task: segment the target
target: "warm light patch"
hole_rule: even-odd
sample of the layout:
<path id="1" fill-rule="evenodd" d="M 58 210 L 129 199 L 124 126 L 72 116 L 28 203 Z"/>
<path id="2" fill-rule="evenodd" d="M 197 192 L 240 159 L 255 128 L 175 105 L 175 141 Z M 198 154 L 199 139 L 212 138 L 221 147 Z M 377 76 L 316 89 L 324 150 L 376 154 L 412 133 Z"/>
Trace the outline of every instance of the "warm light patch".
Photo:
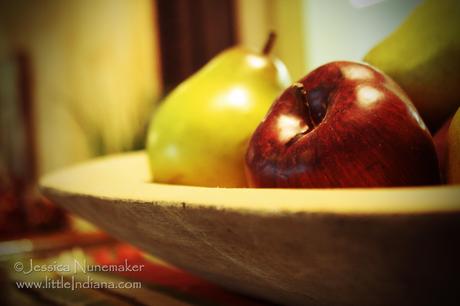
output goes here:
<path id="1" fill-rule="evenodd" d="M 245 109 L 249 109 L 250 104 L 248 91 L 244 88 L 239 86 L 231 87 L 227 92 L 222 94 L 216 101 L 216 106 L 220 108 L 230 108 Z"/>
<path id="2" fill-rule="evenodd" d="M 178 157 L 178 151 L 177 146 L 173 145 L 169 145 L 164 149 L 164 153 L 166 157 L 170 159 L 174 159 Z"/>
<path id="3" fill-rule="evenodd" d="M 277 124 L 279 139 L 280 141 L 285 142 L 289 141 L 293 137 L 298 134 L 307 131 L 309 127 L 305 124 L 297 117 L 290 115 L 283 115 L 278 118 Z"/>
<path id="4" fill-rule="evenodd" d="M 383 94 L 377 89 L 371 86 L 362 86 L 357 88 L 357 96 L 358 102 L 361 106 L 368 107 L 374 104 L 380 100 Z"/>
<path id="5" fill-rule="evenodd" d="M 259 56 L 252 55 L 248 55 L 247 58 L 249 65 L 253 68 L 261 68 L 265 66 L 267 61 Z"/>
<path id="6" fill-rule="evenodd" d="M 364 66 L 356 65 L 348 65 L 346 66 L 341 68 L 341 70 L 345 78 L 352 80 L 368 80 L 373 79 L 374 76 L 372 71 L 368 68 Z"/>
<path id="7" fill-rule="evenodd" d="M 228 94 L 228 103 L 233 106 L 238 107 L 242 107 L 246 105 L 247 105 L 249 96 L 247 91 L 244 89 L 240 87 L 236 87 L 232 89 L 231 89 L 229 93 Z"/>

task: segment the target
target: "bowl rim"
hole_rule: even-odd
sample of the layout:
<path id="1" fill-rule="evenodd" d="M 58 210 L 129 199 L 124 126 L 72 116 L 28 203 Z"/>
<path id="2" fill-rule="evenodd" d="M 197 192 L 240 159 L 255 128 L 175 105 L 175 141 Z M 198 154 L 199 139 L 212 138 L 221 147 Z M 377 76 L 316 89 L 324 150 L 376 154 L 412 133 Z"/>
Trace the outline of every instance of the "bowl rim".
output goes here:
<path id="1" fill-rule="evenodd" d="M 204 187 L 151 183 L 147 158 L 144 150 L 100 157 L 72 166 L 63 168 L 45 175 L 39 181 L 40 188 L 46 196 L 58 194 L 65 197 L 97 198 L 112 202 L 114 201 L 123 202 L 133 205 L 141 203 L 192 208 L 209 208 L 244 211 L 255 213 L 320 213 L 347 214 L 384 214 L 445 213 L 460 212 L 460 185 L 448 185 L 413 187 L 371 188 L 298 189 L 252 188 L 238 188 Z"/>

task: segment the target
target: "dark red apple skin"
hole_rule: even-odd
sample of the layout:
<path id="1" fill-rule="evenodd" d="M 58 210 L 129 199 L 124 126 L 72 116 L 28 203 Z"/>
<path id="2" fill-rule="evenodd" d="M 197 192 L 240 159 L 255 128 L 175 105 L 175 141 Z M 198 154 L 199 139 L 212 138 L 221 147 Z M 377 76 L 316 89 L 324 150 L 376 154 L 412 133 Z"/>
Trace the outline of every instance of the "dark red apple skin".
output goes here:
<path id="1" fill-rule="evenodd" d="M 281 188 L 325 188 L 348 187 L 380 187 L 430 185 L 441 183 L 436 153 L 431 135 L 407 96 L 397 84 L 381 72 L 365 64 L 350 62 L 333 62 L 318 68 L 299 81 L 304 87 L 312 118 L 317 118 L 317 125 L 286 139 L 286 131 L 281 123 L 291 119 L 300 120 L 300 126 L 308 122 L 304 104 L 297 98 L 292 87 L 287 89 L 274 103 L 265 118 L 260 124 L 251 138 L 246 155 L 246 173 L 250 187 Z"/>
<path id="2" fill-rule="evenodd" d="M 441 175 L 441 179 L 442 183 L 447 183 L 447 162 L 448 156 L 447 158 L 448 144 L 448 133 L 449 129 L 453 116 L 451 116 L 441 127 L 433 136 L 433 140 L 438 158 L 440 171 Z"/>

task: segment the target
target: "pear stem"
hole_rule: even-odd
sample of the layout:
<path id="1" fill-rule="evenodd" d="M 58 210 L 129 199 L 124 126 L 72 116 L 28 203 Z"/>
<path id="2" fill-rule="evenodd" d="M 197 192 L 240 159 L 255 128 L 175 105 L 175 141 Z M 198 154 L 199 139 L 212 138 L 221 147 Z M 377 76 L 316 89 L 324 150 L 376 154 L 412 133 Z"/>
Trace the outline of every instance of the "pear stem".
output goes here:
<path id="1" fill-rule="evenodd" d="M 274 43 L 276 39 L 276 33 L 273 31 L 272 30 L 269 34 L 269 35 L 262 51 L 263 56 L 264 55 L 268 55 L 271 51 L 273 47 Z"/>
<path id="2" fill-rule="evenodd" d="M 305 116 L 306 122 L 310 130 L 317 126 L 314 120 L 313 120 L 310 108 L 309 102 L 307 98 L 307 93 L 305 88 L 302 83 L 293 83 L 292 87 L 294 91 L 294 96 L 298 103 L 304 107 L 305 109 Z"/>

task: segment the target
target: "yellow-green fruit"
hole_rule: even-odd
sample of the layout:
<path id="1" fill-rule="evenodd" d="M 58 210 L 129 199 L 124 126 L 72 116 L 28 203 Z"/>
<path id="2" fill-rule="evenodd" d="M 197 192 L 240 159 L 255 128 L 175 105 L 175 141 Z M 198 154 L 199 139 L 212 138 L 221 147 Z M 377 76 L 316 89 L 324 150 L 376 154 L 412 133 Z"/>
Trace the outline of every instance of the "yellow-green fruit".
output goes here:
<path id="1" fill-rule="evenodd" d="M 291 82 L 284 64 L 268 55 L 251 52 L 235 47 L 220 54 L 199 71 L 176 88 L 163 102 L 152 119 L 148 134 L 147 147 L 153 178 L 155 182 L 203 186 L 238 187 L 247 186 L 244 171 L 244 157 L 248 142 L 251 135 L 268 110 L 273 101 Z"/>
<path id="2" fill-rule="evenodd" d="M 364 60 L 374 66 L 379 68 L 394 79 L 408 94 L 423 118 L 432 131 L 439 127 L 460 105 L 460 91 L 457 87 L 460 83 L 460 0 L 427 0 L 417 7 L 401 25 L 398 29 L 376 46 L 365 56 Z"/>
<path id="3" fill-rule="evenodd" d="M 448 141 L 448 182 L 454 184 L 460 184 L 460 107 L 456 113 L 451 123 L 449 128 Z"/>

